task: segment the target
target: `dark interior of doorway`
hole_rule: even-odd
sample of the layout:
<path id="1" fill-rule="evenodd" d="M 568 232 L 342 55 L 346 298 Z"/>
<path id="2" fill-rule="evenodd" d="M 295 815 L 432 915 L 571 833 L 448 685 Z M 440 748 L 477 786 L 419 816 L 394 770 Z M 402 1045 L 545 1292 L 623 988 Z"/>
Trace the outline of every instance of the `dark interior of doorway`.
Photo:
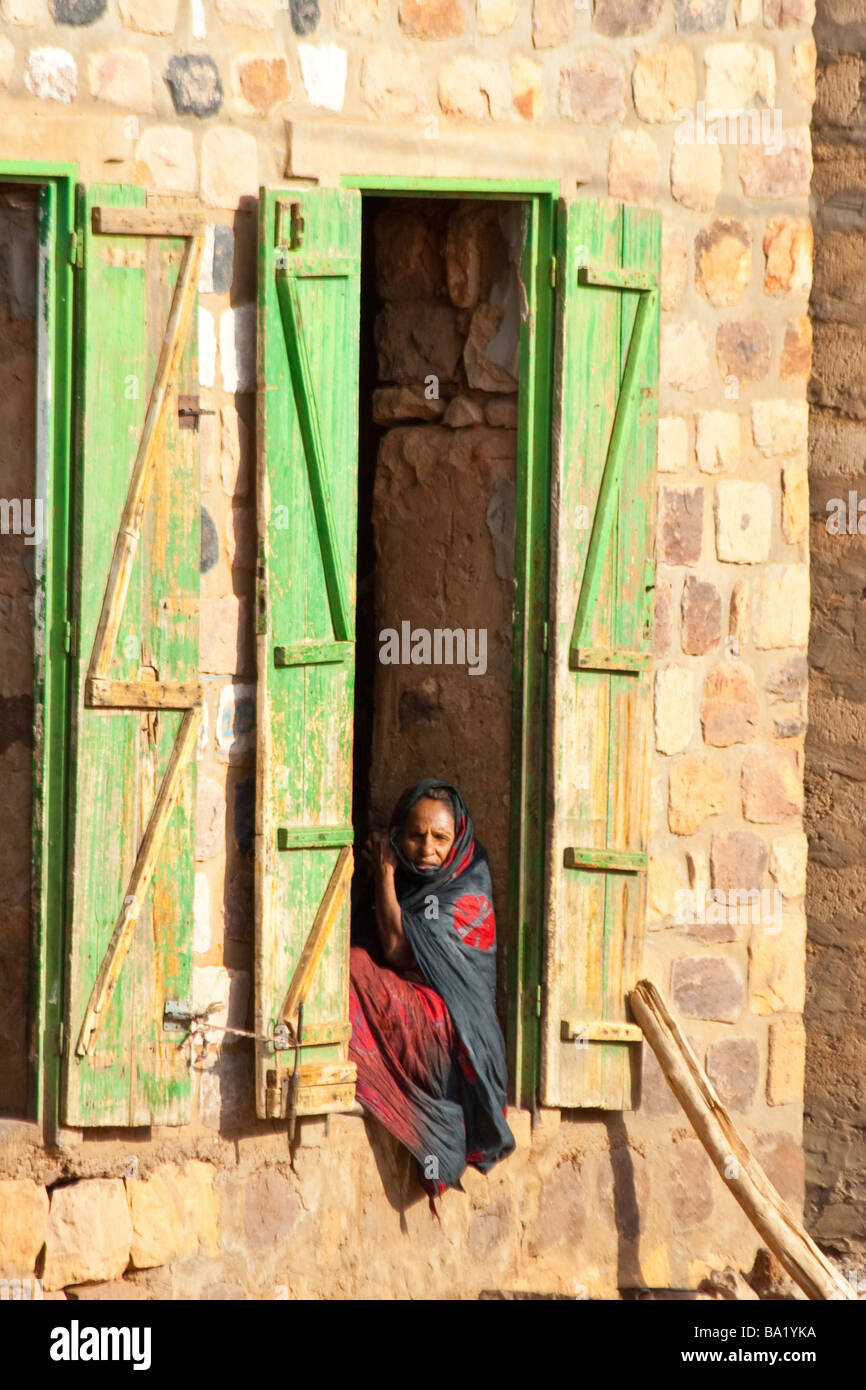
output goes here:
<path id="1" fill-rule="evenodd" d="M 356 847 L 375 829 L 384 827 L 398 792 L 422 775 L 442 776 L 460 787 L 490 857 L 501 937 L 507 894 L 517 414 L 517 371 L 521 204 L 490 199 L 364 196 L 363 200 L 359 399 L 358 520 L 353 814 Z M 475 674 L 465 665 L 382 664 L 380 633 L 405 621 L 431 631 L 441 627 L 475 634 Z M 355 906 L 368 891 L 362 870 L 355 878 Z M 486 635 L 486 664 L 483 674 L 477 652 L 482 628 Z"/>
<path id="2" fill-rule="evenodd" d="M 31 889 L 30 885 L 33 733 L 34 550 L 39 514 L 36 492 L 36 438 L 38 207 L 39 190 L 34 186 L 0 183 L 0 807 L 0 1114 L 24 1117 L 27 1107 Z"/>

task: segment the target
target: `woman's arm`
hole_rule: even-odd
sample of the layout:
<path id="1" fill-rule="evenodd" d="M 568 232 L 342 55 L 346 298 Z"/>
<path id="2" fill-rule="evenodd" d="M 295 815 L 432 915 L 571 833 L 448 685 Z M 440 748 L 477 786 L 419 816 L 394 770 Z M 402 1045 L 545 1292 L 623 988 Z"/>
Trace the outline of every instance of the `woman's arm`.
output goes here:
<path id="1" fill-rule="evenodd" d="M 373 872 L 377 930 L 385 958 L 389 965 L 398 970 L 409 969 L 416 964 L 403 930 L 402 914 L 396 894 L 394 878 L 397 860 L 386 836 L 380 833 L 371 835 L 364 850 L 364 855 Z"/>

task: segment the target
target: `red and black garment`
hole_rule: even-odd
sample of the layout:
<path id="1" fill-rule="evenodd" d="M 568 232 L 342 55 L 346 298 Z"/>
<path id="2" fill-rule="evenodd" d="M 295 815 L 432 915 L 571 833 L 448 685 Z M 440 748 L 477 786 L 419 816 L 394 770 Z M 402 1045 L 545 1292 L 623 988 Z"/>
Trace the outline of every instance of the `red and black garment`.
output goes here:
<path id="1" fill-rule="evenodd" d="M 515 1147 L 506 1119 L 506 1060 L 504 1043 L 495 1010 L 496 940 L 492 888 L 486 851 L 475 839 L 471 819 L 456 788 L 436 779 L 424 779 L 403 793 L 392 816 L 389 839 L 398 861 L 395 882 L 405 936 L 425 982 L 419 984 L 376 962 L 360 947 L 352 948 L 350 1001 L 353 1030 L 349 1054 L 358 1065 L 357 1097 L 417 1158 L 425 1187 L 431 1192 L 457 1185 L 467 1163 L 485 1173 Z M 398 841 L 412 806 L 435 788 L 442 788 L 451 799 L 456 833 L 447 861 L 433 869 L 418 869 L 403 852 Z"/>

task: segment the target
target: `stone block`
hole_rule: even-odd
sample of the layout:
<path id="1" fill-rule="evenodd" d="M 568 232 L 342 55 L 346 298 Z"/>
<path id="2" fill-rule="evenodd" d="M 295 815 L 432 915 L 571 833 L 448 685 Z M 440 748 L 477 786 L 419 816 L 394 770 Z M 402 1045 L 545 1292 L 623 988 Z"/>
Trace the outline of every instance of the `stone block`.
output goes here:
<path id="1" fill-rule="evenodd" d="M 771 29 L 785 29 L 795 27 L 811 28 L 815 20 L 816 9 L 815 0 L 763 0 L 764 25 Z"/>
<path id="2" fill-rule="evenodd" d="M 225 787 L 211 778 L 199 775 L 197 779 L 195 856 L 197 861 L 202 862 L 212 858 L 225 850 L 226 840 L 225 824 L 226 808 L 226 792 Z"/>
<path id="3" fill-rule="evenodd" d="M 778 215 L 768 220 L 763 240 L 765 263 L 764 288 L 767 293 L 773 295 L 791 294 L 798 295 L 809 295 L 812 279 L 813 232 L 810 219 Z"/>
<path id="4" fill-rule="evenodd" d="M 621 37 L 648 31 L 655 26 L 662 8 L 662 0 L 595 0 L 593 11 L 593 28 L 608 37 Z"/>
<path id="5" fill-rule="evenodd" d="M 197 315 L 199 385 L 209 390 L 215 385 L 216 373 L 216 332 L 214 315 L 199 305 Z"/>
<path id="6" fill-rule="evenodd" d="M 790 1205 L 795 1214 L 802 1210 L 805 1184 L 805 1158 L 802 1146 L 794 1135 L 786 1131 L 758 1135 L 754 1147 L 756 1157 L 763 1167 L 768 1178 L 784 1201 Z"/>
<path id="7" fill-rule="evenodd" d="M 812 361 L 812 344 L 813 336 L 811 319 L 804 315 L 787 322 L 780 360 L 779 374 L 782 381 L 798 380 L 807 381 L 811 375 Z"/>
<path id="8" fill-rule="evenodd" d="M 673 121 L 682 109 L 695 107 L 697 97 L 697 79 L 693 54 L 686 45 L 662 45 L 658 49 L 646 50 L 638 55 L 632 74 L 632 87 L 635 109 L 640 119 L 653 123 L 664 123 Z"/>
<path id="9" fill-rule="evenodd" d="M 216 0 L 216 11 L 223 24 L 259 30 L 273 29 L 276 21 L 276 7 L 273 0 Z"/>
<path id="10" fill-rule="evenodd" d="M 488 35 L 494 35 L 502 32 L 512 26 L 517 18 L 518 6 L 518 0 L 476 0 L 476 24 L 479 32 Z"/>
<path id="11" fill-rule="evenodd" d="M 307 43 L 299 43 L 297 49 L 304 86 L 311 105 L 324 109 L 341 112 L 344 104 L 347 75 L 347 50 L 335 44 L 316 45 Z"/>
<path id="12" fill-rule="evenodd" d="M 175 110 L 180 115 L 191 115 L 203 118 L 217 114 L 222 106 L 223 88 L 220 73 L 216 63 L 210 55 L 204 54 L 178 53 L 171 57 L 166 68 L 165 77 Z"/>
<path id="13" fill-rule="evenodd" d="M 443 64 L 438 76 L 438 98 L 441 109 L 448 116 L 473 120 L 502 119 L 508 111 L 511 97 L 510 81 L 503 66 L 497 60 L 461 54 Z"/>
<path id="14" fill-rule="evenodd" d="M 567 0 L 532 0 L 532 45 L 537 49 L 559 46 L 569 40 L 574 22 L 574 6 Z"/>
<path id="15" fill-rule="evenodd" d="M 401 52 L 388 48 L 378 48 L 365 55 L 361 67 L 361 96 L 366 106 L 379 117 L 406 118 L 417 116 L 429 107 L 428 84 L 423 64 L 417 54 Z"/>
<path id="16" fill-rule="evenodd" d="M 88 58 L 88 76 L 91 93 L 98 100 L 121 106 L 133 111 L 152 111 L 152 93 L 150 67 L 146 54 L 137 51 L 114 49 L 93 51 Z"/>
<path id="17" fill-rule="evenodd" d="M 687 755 L 672 766 L 670 773 L 668 817 L 670 830 L 676 834 L 692 834 L 709 817 L 719 814 L 723 808 L 726 788 L 726 781 L 723 769 L 717 764 L 697 755 Z"/>
<path id="18" fill-rule="evenodd" d="M 610 1226 L 615 1227 L 620 1241 L 631 1244 L 637 1242 L 646 1223 L 646 1213 L 650 1198 L 650 1182 L 647 1161 L 636 1148 L 623 1144 L 600 1156 L 596 1182 L 597 1210 L 603 1215 Z"/>
<path id="19" fill-rule="evenodd" d="M 452 303 L 459 308 L 473 308 L 482 300 L 489 301 L 494 283 L 508 268 L 508 248 L 500 226 L 497 208 L 490 204 L 468 202 L 458 206 L 448 219 L 445 241 L 445 271 L 448 295 Z M 431 249 L 431 260 L 434 253 L 437 276 L 435 293 L 439 292 L 438 275 L 442 273 L 438 245 Z"/>
<path id="20" fill-rule="evenodd" d="M 482 402 L 467 394 L 462 393 L 451 400 L 443 417 L 443 423 L 452 428 L 470 427 L 483 424 L 485 420 L 485 414 Z"/>
<path id="21" fill-rule="evenodd" d="M 661 273 L 660 295 L 662 311 L 673 310 L 680 301 L 688 276 L 689 237 L 685 229 L 670 219 L 664 218 L 662 224 Z"/>
<path id="22" fill-rule="evenodd" d="M 529 1232 L 529 1254 L 534 1258 L 556 1247 L 574 1248 L 582 1241 L 586 1225 L 586 1209 L 584 1183 L 580 1168 L 575 1161 L 567 1161 L 560 1164 L 542 1184 L 537 1216 Z"/>
<path id="23" fill-rule="evenodd" d="M 776 837 L 772 840 L 770 859 L 770 871 L 780 891 L 785 898 L 800 898 L 805 896 L 808 852 L 808 841 L 806 835 L 800 831 L 788 835 Z"/>
<path id="24" fill-rule="evenodd" d="M 625 77 L 620 63 L 615 55 L 606 51 L 586 49 L 578 52 L 571 63 L 560 70 L 559 109 L 562 116 L 580 123 L 601 124 L 610 121 L 620 121 L 625 113 Z"/>
<path id="25" fill-rule="evenodd" d="M 7 23 L 32 27 L 39 23 L 43 10 L 43 0 L 0 0 L 0 18 Z"/>
<path id="26" fill-rule="evenodd" d="M 222 406 L 220 412 L 220 479 L 222 488 L 226 496 L 244 498 L 249 495 L 251 445 L 246 422 L 233 406 Z"/>
<path id="27" fill-rule="evenodd" d="M 738 172 L 746 197 L 760 199 L 808 199 L 812 174 L 812 158 L 809 126 L 784 129 L 778 143 L 780 147 L 777 153 L 771 145 L 747 144 L 738 146 Z"/>
<path id="28" fill-rule="evenodd" d="M 697 656 L 703 655 L 719 642 L 721 635 L 722 612 L 720 594 L 713 583 L 688 574 L 684 582 L 681 603 L 683 651 L 690 655 Z"/>
<path id="29" fill-rule="evenodd" d="M 256 738 L 256 685 L 236 683 L 224 686 L 220 693 L 215 729 L 215 736 L 218 753 L 227 758 L 242 758 L 254 751 Z M 238 509 L 248 512 L 252 509 Z"/>
<path id="30" fill-rule="evenodd" d="M 695 565 L 700 563 L 703 526 L 703 489 L 699 487 L 678 487 L 665 486 L 660 489 L 659 508 L 658 541 L 660 558 L 667 563 L 678 565 Z"/>
<path id="31" fill-rule="evenodd" d="M 244 1183 L 243 1229 L 247 1247 L 254 1252 L 273 1249 L 288 1241 L 303 1211 L 302 1205 L 289 1178 L 274 1169 L 262 1169 L 251 1174 Z"/>
<path id="32" fill-rule="evenodd" d="M 408 421 L 437 421 L 443 417 L 448 403 L 444 399 L 438 398 L 428 399 L 424 388 L 420 386 L 382 387 L 372 392 L 373 420 L 377 425 L 388 425 Z"/>
<path id="33" fill-rule="evenodd" d="M 809 573 L 806 565 L 770 565 L 756 575 L 753 598 L 753 638 L 757 648 L 805 647 L 808 639 L 810 614 L 809 601 Z"/>
<path id="34" fill-rule="evenodd" d="M 745 1037 L 730 1037 L 716 1040 L 708 1046 L 706 1057 L 706 1069 L 708 1077 L 723 1104 L 731 1111 L 744 1112 L 750 1109 L 753 1103 L 758 1084 L 760 1068 L 760 1057 L 757 1043 L 754 1039 Z"/>
<path id="35" fill-rule="evenodd" d="M 802 815 L 803 803 L 802 775 L 793 751 L 771 747 L 750 749 L 746 754 L 743 763 L 741 781 L 744 819 L 755 823 L 768 824 L 779 823 Z"/>
<path id="36" fill-rule="evenodd" d="M 56 24 L 75 26 L 84 26 L 92 24 L 104 16 L 107 8 L 107 0 L 51 0 L 51 7 Z"/>
<path id="37" fill-rule="evenodd" d="M 148 1179 L 126 1179 L 126 1187 L 132 1223 L 131 1263 L 137 1268 L 152 1268 L 165 1264 L 174 1257 L 195 1254 L 198 1249 L 198 1238 L 192 1226 L 188 1221 L 179 1181 L 180 1173 L 176 1166 L 167 1164 L 159 1166 Z"/>
<path id="38" fill-rule="evenodd" d="M 716 832 L 712 837 L 710 855 L 710 871 L 712 887 L 726 894 L 741 892 L 750 893 L 754 890 L 762 888 L 768 864 L 768 852 L 765 840 L 755 832 L 735 829 Z"/>
<path id="39" fill-rule="evenodd" d="M 761 482 L 747 482 L 731 479 L 716 483 L 714 507 L 717 553 L 719 560 L 732 563 L 761 563 L 768 558 L 771 540 L 772 516 L 772 496 L 768 487 Z"/>
<path id="40" fill-rule="evenodd" d="M 435 299 L 442 296 L 446 288 L 446 262 L 442 251 L 443 228 L 441 219 L 404 205 L 387 208 L 375 219 L 374 238 L 377 295 L 385 301 L 411 301 Z M 455 229 L 465 224 L 467 213 L 465 203 L 454 215 Z M 480 241 L 469 237 L 475 255 L 480 259 Z M 462 244 L 463 236 L 459 235 L 456 243 Z"/>
<path id="41" fill-rule="evenodd" d="M 256 304 L 245 304 L 226 310 L 220 315 L 219 336 L 221 372 L 223 391 L 237 393 L 254 392 L 256 382 Z"/>
<path id="42" fill-rule="evenodd" d="M 742 654 L 742 649 L 749 644 L 751 626 L 751 594 L 748 581 L 742 579 L 737 581 L 732 590 L 729 608 L 729 634 L 726 644 L 729 654 L 735 657 Z"/>
<path id="43" fill-rule="evenodd" d="M 698 211 L 711 212 L 721 189 L 723 170 L 723 157 L 719 145 L 700 145 L 685 141 L 681 143 L 675 143 L 671 158 L 670 173 L 671 194 L 675 200 L 684 206 Z"/>
<path id="44" fill-rule="evenodd" d="M 436 40 L 457 37 L 464 31 L 465 19 L 463 7 L 459 0 L 400 0 L 399 13 L 400 25 L 404 32 L 414 38 Z"/>
<path id="45" fill-rule="evenodd" d="M 527 121 L 534 121 L 540 118 L 543 113 L 543 68 L 518 53 L 512 55 L 510 61 L 510 72 L 513 104 L 522 118 Z"/>
<path id="46" fill-rule="evenodd" d="M 652 1116 L 673 1116 L 682 1114 L 680 1105 L 673 1093 L 651 1048 L 645 1043 L 641 1049 L 640 1112 Z"/>
<path id="47" fill-rule="evenodd" d="M 773 672 L 768 679 L 766 688 L 769 692 L 789 701 L 797 700 L 805 693 L 808 680 L 808 664 L 805 655 L 799 653 L 792 656 Z"/>
<path id="48" fill-rule="evenodd" d="M 775 103 L 776 82 L 775 63 L 772 49 L 761 44 L 746 42 L 723 42 L 709 45 L 704 53 L 706 114 L 708 120 L 717 116 L 754 108 L 773 107 Z"/>
<path id="49" fill-rule="evenodd" d="M 222 1051 L 213 1067 L 201 1073 L 201 1082 L 199 1098 L 199 1111 L 201 1122 L 205 1127 L 227 1135 L 248 1129 L 256 1123 L 253 1084 L 253 1069 L 251 1057 L 245 1046 Z"/>
<path id="50" fill-rule="evenodd" d="M 740 1017 L 744 1003 L 744 985 L 739 971 L 732 961 L 725 957 L 704 954 L 697 956 L 683 957 L 672 963 L 671 990 L 673 1003 L 678 1012 L 686 1017 L 733 1023 Z"/>
<path id="51" fill-rule="evenodd" d="M 137 143 L 135 153 L 136 177 L 147 186 L 163 191 L 194 192 L 198 185 L 197 165 L 193 137 L 190 131 L 179 127 L 156 125 L 147 128 Z"/>
<path id="52" fill-rule="evenodd" d="M 384 0 L 336 0 L 336 18 L 338 26 L 345 31 L 355 34 L 374 34 L 384 15 Z"/>
<path id="53" fill-rule="evenodd" d="M 174 34 L 177 22 L 179 0 L 118 0 L 119 8 L 123 23 L 136 32 L 158 35 Z"/>
<path id="54" fill-rule="evenodd" d="M 733 379 L 737 384 L 737 395 L 741 386 L 763 380 L 770 373 L 771 347 L 769 331 L 763 318 L 737 321 L 727 321 L 718 326 L 716 334 L 716 358 L 720 373 L 727 383 Z"/>
<path id="55" fill-rule="evenodd" d="M 683 416 L 660 416 L 658 423 L 658 454 L 657 463 L 658 471 L 668 473 L 684 472 L 688 466 L 688 422 Z"/>
<path id="56" fill-rule="evenodd" d="M 771 399 L 754 402 L 751 417 L 754 442 L 766 457 L 794 452 L 804 458 L 808 452 L 808 403 L 804 400 L 795 401 Z"/>
<path id="57" fill-rule="evenodd" d="M 670 755 L 683 752 L 691 741 L 694 725 L 694 680 L 691 671 L 678 667 L 669 667 L 655 672 L 654 692 L 655 696 L 655 748 L 663 754 Z"/>
<path id="58" fill-rule="evenodd" d="M 452 306 L 443 304 L 387 303 L 376 316 L 374 334 L 378 357 L 379 380 L 415 387 L 423 385 L 428 377 L 435 376 L 439 383 L 455 381 L 464 343 L 463 336 L 458 329 L 456 312 Z"/>
<path id="59" fill-rule="evenodd" d="M 805 1079 L 806 1032 L 800 1019 L 785 1019 L 770 1023 L 766 1097 L 769 1105 L 799 1104 L 803 1099 Z"/>
<path id="60" fill-rule="evenodd" d="M 795 94 L 811 106 L 816 100 L 816 82 L 817 48 L 815 40 L 811 37 L 795 42 L 792 49 L 791 70 L 792 84 Z"/>
<path id="61" fill-rule="evenodd" d="M 785 464 L 782 469 L 782 511 L 781 520 L 783 536 L 788 543 L 795 544 L 806 541 L 808 537 L 809 517 L 809 491 L 807 463 L 805 459 L 797 459 Z"/>
<path id="62" fill-rule="evenodd" d="M 129 1261 L 132 1238 L 132 1224 L 123 1181 L 119 1179 L 84 1179 L 52 1191 L 46 1234 L 46 1249 L 43 1282 L 46 1290 L 58 1290 L 69 1284 L 117 1280 L 122 1275 Z"/>
<path id="63" fill-rule="evenodd" d="M 648 913 L 649 919 L 660 923 L 675 915 L 680 898 L 677 896 L 686 889 L 686 882 L 683 866 L 679 856 L 671 854 L 650 854 L 647 885 Z"/>
<path id="64" fill-rule="evenodd" d="M 740 416 L 733 412 L 721 410 L 708 410 L 696 412 L 696 451 L 699 468 L 706 473 L 716 473 L 735 469 L 741 461 L 741 429 Z"/>
<path id="65" fill-rule="evenodd" d="M 42 1185 L 29 1179 L 0 1179 L 0 1278 L 32 1275 L 37 1258 L 45 1241 L 49 1206 L 48 1194 Z"/>
<path id="66" fill-rule="evenodd" d="M 656 658 L 662 658 L 671 654 L 674 644 L 672 591 L 669 584 L 657 582 L 654 597 L 654 650 Z"/>
<path id="67" fill-rule="evenodd" d="M 689 1230 L 706 1222 L 713 1215 L 715 1172 L 702 1144 L 696 1139 L 683 1139 L 675 1146 L 669 1170 L 669 1204 L 675 1227 L 680 1230 Z"/>
<path id="68" fill-rule="evenodd" d="M 728 307 L 738 302 L 751 279 L 751 264 L 752 242 L 751 233 L 745 224 L 735 218 L 719 218 L 708 227 L 701 230 L 695 239 L 695 284 L 699 292 L 715 307 Z"/>
<path id="69" fill-rule="evenodd" d="M 710 672 L 706 679 L 701 716 L 704 740 L 712 747 L 726 747 L 752 740 L 756 735 L 760 714 L 759 696 L 754 676 L 751 670 L 739 661 L 726 661 Z"/>
<path id="70" fill-rule="evenodd" d="M 516 323 L 506 320 L 504 310 L 493 304 L 478 304 L 474 310 L 463 354 L 463 360 L 468 384 L 473 389 L 495 392 L 510 392 L 517 389 L 516 369 L 517 347 Z"/>
<path id="71" fill-rule="evenodd" d="M 258 149 L 255 137 L 246 132 L 230 126 L 216 126 L 208 129 L 202 140 L 202 198 L 207 205 L 228 210 L 236 209 L 246 196 L 258 197 Z"/>
<path id="72" fill-rule="evenodd" d="M 24 84 L 28 92 L 37 98 L 70 103 L 77 94 L 77 71 L 75 61 L 71 53 L 61 48 L 46 46 L 29 51 L 24 73 Z"/>
<path id="73" fill-rule="evenodd" d="M 663 385 L 671 389 L 692 392 L 704 390 L 710 385 L 711 378 L 709 356 L 704 331 L 697 319 L 679 323 L 662 325 L 660 339 L 660 374 Z"/>
<path id="74" fill-rule="evenodd" d="M 660 159 L 658 147 L 652 137 L 642 129 L 626 129 L 618 132 L 613 138 L 610 145 L 608 168 L 608 190 L 611 197 L 632 204 L 653 204 L 658 197 L 660 184 Z"/>
<path id="75" fill-rule="evenodd" d="M 318 26 L 321 16 L 321 8 L 319 0 L 289 0 L 289 17 L 292 30 L 294 34 L 302 37 L 313 33 Z"/>

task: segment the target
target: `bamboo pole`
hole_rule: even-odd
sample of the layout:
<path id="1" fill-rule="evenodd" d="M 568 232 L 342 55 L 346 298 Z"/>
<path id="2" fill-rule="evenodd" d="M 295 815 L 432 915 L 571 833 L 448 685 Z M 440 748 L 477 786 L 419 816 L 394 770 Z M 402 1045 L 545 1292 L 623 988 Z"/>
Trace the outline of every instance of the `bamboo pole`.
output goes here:
<path id="1" fill-rule="evenodd" d="M 737 1130 L 654 983 L 642 979 L 628 997 L 632 1012 L 657 1058 L 667 1080 L 713 1162 L 742 1209 L 794 1281 L 813 1300 L 852 1299 L 856 1297 L 839 1272 L 795 1220 Z"/>

